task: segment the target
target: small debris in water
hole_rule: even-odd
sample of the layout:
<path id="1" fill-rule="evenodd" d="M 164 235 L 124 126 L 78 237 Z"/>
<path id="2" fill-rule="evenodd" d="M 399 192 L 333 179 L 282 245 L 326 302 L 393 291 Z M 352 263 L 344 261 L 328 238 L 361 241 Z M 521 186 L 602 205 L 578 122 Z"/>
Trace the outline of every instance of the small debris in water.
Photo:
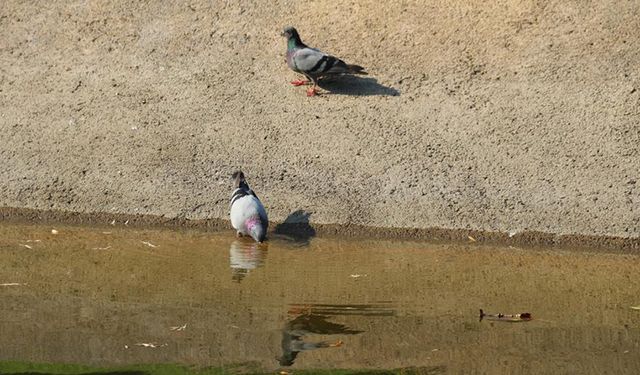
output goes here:
<path id="1" fill-rule="evenodd" d="M 473 237 L 469 235 L 468 237 L 469 241 L 474 242 L 478 241 Z"/>
<path id="2" fill-rule="evenodd" d="M 170 327 L 170 330 L 173 331 L 182 331 L 186 329 L 187 325 L 188 324 L 185 324 L 181 326 Z"/>
<path id="3" fill-rule="evenodd" d="M 169 345 L 165 343 L 160 345 L 159 344 L 151 343 L 137 343 L 134 345 L 139 346 L 152 348 L 156 348 L 168 346 Z"/>
<path id="4" fill-rule="evenodd" d="M 0 284 L 0 286 L 23 286 L 28 284 L 25 283 L 4 283 Z"/>
<path id="5" fill-rule="evenodd" d="M 33 249 L 33 247 L 29 245 L 25 244 L 19 244 L 19 245 L 29 249 Z"/>
<path id="6" fill-rule="evenodd" d="M 509 238 L 510 238 L 514 237 L 517 233 L 517 231 L 513 230 L 515 231 L 510 231 L 508 234 Z"/>
<path id="7" fill-rule="evenodd" d="M 157 245 L 155 245 L 147 241 L 140 241 L 144 244 L 150 247 L 155 248 L 159 246 Z"/>
<path id="8" fill-rule="evenodd" d="M 108 247 L 95 247 L 91 249 L 93 250 L 107 250 L 111 248 L 111 246 L 106 246 Z"/>
<path id="9" fill-rule="evenodd" d="M 116 220 L 115 219 L 109 224 L 114 225 L 116 224 Z"/>
<path id="10" fill-rule="evenodd" d="M 59 231 L 55 229 L 53 229 L 52 228 L 51 233 L 55 235 L 60 233 L 59 232 Z"/>
<path id="11" fill-rule="evenodd" d="M 640 311 L 640 305 L 636 306 L 633 306 L 629 307 L 633 310 L 637 310 Z"/>
<path id="12" fill-rule="evenodd" d="M 368 275 L 364 274 L 351 274 L 350 277 L 355 278 L 365 277 Z"/>
<path id="13" fill-rule="evenodd" d="M 480 322 L 484 319 L 491 320 L 499 321 L 514 322 L 521 322 L 528 321 L 532 320 L 532 315 L 528 312 L 516 314 L 504 314 L 500 313 L 496 314 L 489 314 L 485 313 L 481 308 L 480 310 Z"/>

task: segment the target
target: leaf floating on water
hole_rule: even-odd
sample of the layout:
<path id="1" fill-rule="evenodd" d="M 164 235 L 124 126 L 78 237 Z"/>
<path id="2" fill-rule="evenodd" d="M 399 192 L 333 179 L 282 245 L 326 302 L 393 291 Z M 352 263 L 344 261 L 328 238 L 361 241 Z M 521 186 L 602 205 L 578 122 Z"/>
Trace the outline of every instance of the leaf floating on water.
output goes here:
<path id="1" fill-rule="evenodd" d="M 489 320 L 511 322 L 524 322 L 529 321 L 533 319 L 532 314 L 527 312 L 523 313 L 515 314 L 504 314 L 500 313 L 496 314 L 485 313 L 481 308 L 480 311 L 480 322 L 484 319 Z"/>
<path id="2" fill-rule="evenodd" d="M 339 340 L 334 343 L 330 343 L 329 346 L 332 347 L 339 347 L 343 345 L 345 343 L 341 340 Z"/>
<path id="3" fill-rule="evenodd" d="M 140 241 L 144 244 L 150 247 L 155 248 L 159 246 L 157 245 L 155 245 L 147 241 Z"/>
<path id="4" fill-rule="evenodd" d="M 637 310 L 640 311 L 640 305 L 636 306 L 633 306 L 629 307 L 633 310 Z"/>
<path id="5" fill-rule="evenodd" d="M 181 326 L 170 327 L 170 330 L 173 331 L 182 331 L 186 329 L 187 325 L 188 324 L 185 324 Z"/>

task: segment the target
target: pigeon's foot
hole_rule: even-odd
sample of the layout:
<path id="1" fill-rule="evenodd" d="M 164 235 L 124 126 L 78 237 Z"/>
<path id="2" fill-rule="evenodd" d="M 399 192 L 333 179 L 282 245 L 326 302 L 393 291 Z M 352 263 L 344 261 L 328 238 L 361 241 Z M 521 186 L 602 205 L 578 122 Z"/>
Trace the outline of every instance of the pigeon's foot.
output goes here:
<path id="1" fill-rule="evenodd" d="M 290 82 L 292 85 L 297 86 L 306 85 L 310 83 L 310 81 L 308 80 L 295 80 Z"/>
<path id="2" fill-rule="evenodd" d="M 308 97 L 312 97 L 320 94 L 318 92 L 315 87 L 316 86 L 309 88 L 306 93 Z"/>

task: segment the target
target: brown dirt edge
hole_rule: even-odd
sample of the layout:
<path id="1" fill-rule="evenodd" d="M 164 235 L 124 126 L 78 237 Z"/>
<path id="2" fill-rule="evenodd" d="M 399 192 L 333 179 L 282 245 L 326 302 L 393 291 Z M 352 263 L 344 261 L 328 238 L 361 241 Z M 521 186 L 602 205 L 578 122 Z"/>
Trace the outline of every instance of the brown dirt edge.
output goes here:
<path id="1" fill-rule="evenodd" d="M 366 238 L 387 239 L 460 242 L 512 246 L 576 249 L 637 253 L 640 249 L 640 238 L 626 238 L 606 236 L 574 235 L 561 235 L 534 231 L 520 232 L 511 237 L 506 233 L 482 231 L 466 229 L 373 227 L 348 224 L 310 224 L 316 236 L 341 236 Z M 230 230 L 230 221 L 221 219 L 191 220 L 184 218 L 172 218 L 150 215 L 135 215 L 112 213 L 81 213 L 53 210 L 47 211 L 22 208 L 0 207 L 0 221 L 23 223 L 85 225 L 107 225 L 115 220 L 115 225 L 134 227 L 160 227 L 183 228 L 206 230 Z M 294 235 L 300 233 L 309 233 L 309 224 L 293 224 L 271 223 L 273 229 L 277 224 L 279 233 Z"/>

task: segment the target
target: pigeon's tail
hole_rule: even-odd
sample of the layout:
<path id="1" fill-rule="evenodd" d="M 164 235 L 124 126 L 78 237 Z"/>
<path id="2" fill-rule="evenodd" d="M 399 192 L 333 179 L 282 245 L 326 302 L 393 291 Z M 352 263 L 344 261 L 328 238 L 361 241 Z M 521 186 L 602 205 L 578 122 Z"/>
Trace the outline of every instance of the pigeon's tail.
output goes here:
<path id="1" fill-rule="evenodd" d="M 234 181 L 234 188 L 238 189 L 236 188 L 247 187 L 248 189 L 247 182 L 246 184 L 244 173 L 240 170 L 237 171 L 232 174 L 232 178 Z"/>
<path id="2" fill-rule="evenodd" d="M 350 74 L 354 74 L 367 75 L 368 73 L 366 72 L 364 67 L 357 65 L 347 65 L 347 68 Z"/>

